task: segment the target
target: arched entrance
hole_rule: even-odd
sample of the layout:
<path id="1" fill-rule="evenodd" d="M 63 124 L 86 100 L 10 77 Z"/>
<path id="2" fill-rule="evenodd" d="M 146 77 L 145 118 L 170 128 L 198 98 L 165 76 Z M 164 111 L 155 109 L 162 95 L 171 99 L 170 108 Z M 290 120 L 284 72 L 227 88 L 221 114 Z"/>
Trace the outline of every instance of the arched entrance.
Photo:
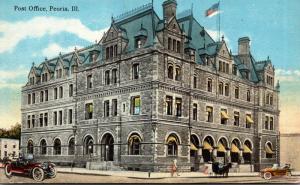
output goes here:
<path id="1" fill-rule="evenodd" d="M 241 147 L 240 142 L 238 139 L 234 139 L 231 144 L 231 162 L 240 163 L 239 156 L 240 150 L 240 145 Z"/>
<path id="2" fill-rule="evenodd" d="M 167 147 L 167 155 L 170 156 L 177 156 L 178 154 L 178 145 L 180 144 L 179 141 L 178 136 L 175 134 L 170 134 L 167 139 L 166 141 Z"/>
<path id="3" fill-rule="evenodd" d="M 222 163 L 226 163 L 227 161 L 226 154 L 227 150 L 226 149 L 228 148 L 228 144 L 227 140 L 223 137 L 219 140 L 217 147 L 218 147 L 217 150 L 217 157 L 222 161 L 224 162 Z"/>
<path id="4" fill-rule="evenodd" d="M 114 159 L 114 141 L 113 137 L 110 133 L 106 133 L 103 137 L 101 141 L 101 153 L 104 161 L 113 161 Z"/>
<path id="5" fill-rule="evenodd" d="M 203 145 L 203 156 L 204 162 L 208 162 L 213 160 L 212 157 L 212 152 L 214 144 L 214 141 L 212 137 L 211 136 L 207 136 L 204 140 Z"/>
<path id="6" fill-rule="evenodd" d="M 29 140 L 27 144 L 27 153 L 29 154 L 33 154 L 33 141 L 31 140 Z"/>
<path id="7" fill-rule="evenodd" d="M 134 133 L 133 135 L 132 133 L 128 140 L 128 154 L 131 155 L 140 155 L 141 153 L 141 141 L 142 141 L 140 136 L 138 134 Z"/>
<path id="8" fill-rule="evenodd" d="M 191 140 L 190 147 L 190 156 L 193 157 L 197 157 L 197 153 L 199 145 L 199 140 L 196 135 L 191 135 L 190 142 Z"/>
<path id="9" fill-rule="evenodd" d="M 94 142 L 93 138 L 89 135 L 85 137 L 84 142 L 84 154 L 87 155 L 94 153 Z"/>
<path id="10" fill-rule="evenodd" d="M 243 155 L 244 163 L 249 164 L 251 163 L 252 149 L 252 145 L 250 141 L 248 140 L 247 139 L 244 143 L 243 148 Z"/>

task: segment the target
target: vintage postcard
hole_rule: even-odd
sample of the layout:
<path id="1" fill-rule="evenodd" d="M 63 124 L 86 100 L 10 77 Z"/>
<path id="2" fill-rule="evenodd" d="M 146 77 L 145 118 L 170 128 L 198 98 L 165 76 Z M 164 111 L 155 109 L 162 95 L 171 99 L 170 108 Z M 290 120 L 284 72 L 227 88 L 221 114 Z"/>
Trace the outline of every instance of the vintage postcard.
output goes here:
<path id="1" fill-rule="evenodd" d="M 129 0 L 0 0 L 0 183 L 300 183 L 300 128 L 298 123 L 300 112 L 300 100 L 298 94 L 300 90 L 300 29 L 299 14 L 300 0 L 283 1 L 279 0 Z"/>

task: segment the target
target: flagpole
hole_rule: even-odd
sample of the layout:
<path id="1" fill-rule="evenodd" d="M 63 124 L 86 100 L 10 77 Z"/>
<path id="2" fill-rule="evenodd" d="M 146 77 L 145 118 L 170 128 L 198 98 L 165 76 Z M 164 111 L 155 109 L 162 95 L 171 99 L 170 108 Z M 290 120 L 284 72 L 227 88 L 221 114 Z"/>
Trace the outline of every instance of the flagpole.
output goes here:
<path id="1" fill-rule="evenodd" d="M 219 34 L 218 33 L 219 39 L 218 37 L 220 43 L 220 27 L 221 21 L 220 23 L 221 19 L 221 14 L 220 16 L 221 12 L 221 10 L 220 6 L 221 8 L 220 4 L 220 0 L 219 1 L 219 18 L 218 16 L 219 20 L 218 28 Z"/>

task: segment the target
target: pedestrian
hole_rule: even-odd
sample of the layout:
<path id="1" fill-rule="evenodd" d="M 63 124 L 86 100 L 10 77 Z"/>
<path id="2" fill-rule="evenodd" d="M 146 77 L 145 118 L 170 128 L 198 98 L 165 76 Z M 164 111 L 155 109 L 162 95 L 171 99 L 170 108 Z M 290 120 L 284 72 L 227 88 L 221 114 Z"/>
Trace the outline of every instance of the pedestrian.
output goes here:
<path id="1" fill-rule="evenodd" d="M 180 176 L 177 169 L 178 168 L 177 165 L 177 160 L 175 159 L 174 158 L 173 163 L 171 167 L 171 177 L 175 176 L 174 175 L 175 172 L 177 176 Z"/>

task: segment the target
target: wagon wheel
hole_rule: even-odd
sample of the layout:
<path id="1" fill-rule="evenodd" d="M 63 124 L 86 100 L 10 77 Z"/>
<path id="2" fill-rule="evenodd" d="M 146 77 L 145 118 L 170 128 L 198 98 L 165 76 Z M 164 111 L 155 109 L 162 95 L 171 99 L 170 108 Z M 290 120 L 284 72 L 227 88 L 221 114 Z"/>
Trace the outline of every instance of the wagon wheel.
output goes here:
<path id="1" fill-rule="evenodd" d="M 272 178 L 272 174 L 269 172 L 265 172 L 263 176 L 265 178 L 263 179 L 270 180 Z"/>
<path id="2" fill-rule="evenodd" d="M 44 171 L 40 168 L 37 167 L 33 169 L 32 174 L 33 179 L 37 181 L 43 181 L 44 179 Z"/>

